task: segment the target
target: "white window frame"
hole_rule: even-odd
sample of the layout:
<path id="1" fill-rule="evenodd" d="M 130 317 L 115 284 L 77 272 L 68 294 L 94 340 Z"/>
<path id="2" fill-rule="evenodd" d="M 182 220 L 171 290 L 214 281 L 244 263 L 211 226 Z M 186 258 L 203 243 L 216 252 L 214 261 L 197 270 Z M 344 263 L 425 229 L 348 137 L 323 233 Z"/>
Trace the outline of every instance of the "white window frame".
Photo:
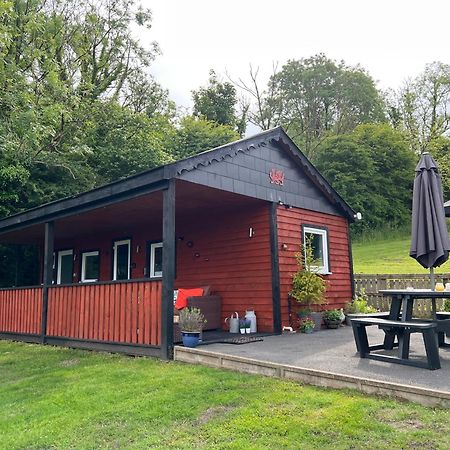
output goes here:
<path id="1" fill-rule="evenodd" d="M 161 242 L 157 242 L 155 243 L 151 243 L 150 246 L 150 271 L 149 269 L 150 274 L 150 278 L 161 278 L 162 276 L 162 271 L 155 271 L 155 249 L 158 248 L 163 248 L 163 243 Z"/>
<path id="2" fill-rule="evenodd" d="M 98 282 L 99 278 L 93 279 L 87 279 L 86 276 L 86 257 L 92 256 L 96 256 L 99 257 L 99 252 L 98 250 L 96 251 L 82 252 L 82 256 L 81 275 L 81 282 L 86 283 L 94 282 Z M 99 270 L 100 272 L 100 268 L 99 266 Z"/>
<path id="3" fill-rule="evenodd" d="M 127 239 L 123 240 L 115 241 L 113 247 L 113 281 L 117 281 L 117 250 L 118 246 L 124 245 L 128 245 L 128 263 L 127 276 L 127 280 L 131 279 L 130 278 L 131 270 L 130 272 L 131 260 L 131 241 L 130 239 Z"/>
<path id="4" fill-rule="evenodd" d="M 303 229 L 303 245 L 306 241 L 306 234 L 312 234 L 320 236 L 322 240 L 322 244 L 323 254 L 322 253 L 323 261 L 323 266 L 312 266 L 308 268 L 318 274 L 327 275 L 331 274 L 329 264 L 328 234 L 327 230 L 322 228 L 317 228 L 309 226 L 305 226 Z"/>
<path id="5" fill-rule="evenodd" d="M 72 257 L 72 273 L 73 271 L 73 249 L 68 249 L 70 250 L 62 250 L 57 252 L 57 277 L 56 284 L 61 284 L 61 266 L 62 268 L 61 261 L 63 256 L 67 256 L 71 255 Z"/>

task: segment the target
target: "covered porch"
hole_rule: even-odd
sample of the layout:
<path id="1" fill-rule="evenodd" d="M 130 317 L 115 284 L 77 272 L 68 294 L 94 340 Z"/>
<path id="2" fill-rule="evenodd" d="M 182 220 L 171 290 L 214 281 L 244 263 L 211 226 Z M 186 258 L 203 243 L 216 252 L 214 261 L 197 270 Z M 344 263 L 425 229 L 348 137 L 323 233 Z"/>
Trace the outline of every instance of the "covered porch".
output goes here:
<path id="1" fill-rule="evenodd" d="M 0 235 L 0 245 L 32 245 L 36 250 L 36 283 L 32 286 L 12 286 L 0 289 L 0 337 L 28 341 L 170 358 L 173 350 L 173 293 L 175 289 L 207 286 L 221 298 L 220 322 L 237 310 L 241 315 L 249 308 L 256 310 L 259 330 L 272 333 L 278 325 L 273 310 L 271 267 L 271 216 L 274 212 L 273 203 L 184 181 L 171 179 L 144 192 L 137 190 L 129 199 L 114 198 L 112 192 L 87 205 L 82 193 L 75 203 L 71 209 L 61 208 L 39 221 L 32 209 L 25 218 L 10 217 L 10 229 L 4 229 Z M 15 270 L 30 267 L 19 258 L 15 262 Z M 53 204 L 43 206 L 51 209 Z"/>

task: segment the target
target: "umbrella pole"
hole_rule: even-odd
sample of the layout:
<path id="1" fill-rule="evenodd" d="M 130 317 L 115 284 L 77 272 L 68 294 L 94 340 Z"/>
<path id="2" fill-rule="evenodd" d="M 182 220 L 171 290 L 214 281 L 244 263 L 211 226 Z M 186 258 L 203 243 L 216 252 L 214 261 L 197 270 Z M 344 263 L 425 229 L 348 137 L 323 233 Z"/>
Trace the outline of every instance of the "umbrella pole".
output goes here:
<path id="1" fill-rule="evenodd" d="M 430 269 L 430 274 L 431 290 L 434 291 L 435 289 L 435 280 L 434 269 L 432 266 Z"/>

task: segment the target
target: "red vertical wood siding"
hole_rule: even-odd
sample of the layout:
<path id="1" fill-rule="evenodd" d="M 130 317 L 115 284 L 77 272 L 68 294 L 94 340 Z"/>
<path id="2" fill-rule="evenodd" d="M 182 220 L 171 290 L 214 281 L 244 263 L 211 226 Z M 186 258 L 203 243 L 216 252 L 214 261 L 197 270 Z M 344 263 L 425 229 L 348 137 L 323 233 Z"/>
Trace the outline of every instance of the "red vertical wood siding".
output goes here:
<path id="1" fill-rule="evenodd" d="M 137 344 L 160 345 L 160 319 L 161 281 L 144 281 L 138 282 L 99 284 L 89 284 L 53 287 L 49 288 L 48 313 L 48 336 L 52 336 L 123 343 Z"/>
<path id="2" fill-rule="evenodd" d="M 352 298 L 351 279 L 351 273 L 348 236 L 348 222 L 345 218 L 296 208 L 288 209 L 280 206 L 277 211 L 278 231 L 279 249 L 283 243 L 288 245 L 288 250 L 279 250 L 281 303 L 282 309 L 282 325 L 289 325 L 288 308 L 288 294 L 292 287 L 292 277 L 298 268 L 295 255 L 299 250 L 302 239 L 302 225 L 315 225 L 327 228 L 328 233 L 330 268 L 332 274 L 324 276 L 328 283 L 326 295 L 328 303 L 327 309 L 344 307 L 345 303 Z M 294 312 L 297 306 L 294 301 L 293 308 Z"/>
<path id="3" fill-rule="evenodd" d="M 257 317 L 258 329 L 262 331 L 273 331 L 271 262 L 269 223 L 269 204 L 265 202 L 255 202 L 249 201 L 247 206 L 231 211 L 222 211 L 218 208 L 208 211 L 200 211 L 195 217 L 177 220 L 177 235 L 184 238 L 177 241 L 177 265 L 176 288 L 187 287 L 211 286 L 212 291 L 222 297 L 222 321 L 236 310 L 242 318 L 246 309 L 254 309 Z M 254 229 L 254 237 L 249 237 L 249 227 Z M 187 246 L 189 241 L 193 243 L 192 247 Z"/>
<path id="4" fill-rule="evenodd" d="M 36 288 L 10 289 L 0 290 L 0 332 L 8 332 L 22 334 L 40 334 L 41 330 L 42 288 L 38 287 Z"/>

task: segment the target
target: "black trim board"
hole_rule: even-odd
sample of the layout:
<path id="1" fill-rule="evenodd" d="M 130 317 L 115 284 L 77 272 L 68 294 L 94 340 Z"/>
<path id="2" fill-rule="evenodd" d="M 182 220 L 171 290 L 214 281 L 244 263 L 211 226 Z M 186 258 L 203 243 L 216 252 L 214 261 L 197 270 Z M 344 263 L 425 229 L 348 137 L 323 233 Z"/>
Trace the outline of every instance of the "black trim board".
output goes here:
<path id="1" fill-rule="evenodd" d="M 25 334 L 9 332 L 0 332 L 0 339 L 17 341 L 31 343 L 36 343 L 40 344 L 42 343 L 42 339 L 41 335 L 35 334 Z"/>
<path id="2" fill-rule="evenodd" d="M 81 194 L 77 196 L 60 200 L 37 207 L 8 217 L 0 221 L 0 234 L 15 230 L 19 230 L 36 224 L 40 224 L 50 220 L 60 219 L 92 210 L 155 192 L 160 191 L 167 188 L 167 181 L 163 180 L 151 181 L 150 174 L 148 183 L 140 187 L 131 189 L 126 189 L 126 179 L 115 183 L 123 183 L 124 186 L 120 185 L 121 189 L 111 190 L 109 185 Z"/>
<path id="3" fill-rule="evenodd" d="M 123 353 L 131 355 L 160 357 L 161 351 L 160 347 L 156 346 L 149 346 L 143 345 L 122 343 L 75 339 L 60 337 L 46 336 L 46 344 L 51 345 L 63 346 L 73 348 L 89 350 L 112 352 L 113 353 Z"/>
<path id="4" fill-rule="evenodd" d="M 270 209 L 270 244 L 271 252 L 272 292 L 273 325 L 275 333 L 281 333 L 282 324 L 281 315 L 281 298 L 280 283 L 279 260 L 278 232 L 277 221 L 277 211 L 278 207 L 277 203 L 272 203 L 269 205 Z"/>
<path id="5" fill-rule="evenodd" d="M 163 250 L 162 273 L 162 294 L 161 317 L 161 359 L 168 360 L 173 358 L 173 324 L 174 310 L 173 301 L 175 277 L 175 256 L 176 239 L 175 235 L 176 219 L 176 210 L 175 181 L 173 178 L 169 183 L 168 189 L 163 191 Z"/>

